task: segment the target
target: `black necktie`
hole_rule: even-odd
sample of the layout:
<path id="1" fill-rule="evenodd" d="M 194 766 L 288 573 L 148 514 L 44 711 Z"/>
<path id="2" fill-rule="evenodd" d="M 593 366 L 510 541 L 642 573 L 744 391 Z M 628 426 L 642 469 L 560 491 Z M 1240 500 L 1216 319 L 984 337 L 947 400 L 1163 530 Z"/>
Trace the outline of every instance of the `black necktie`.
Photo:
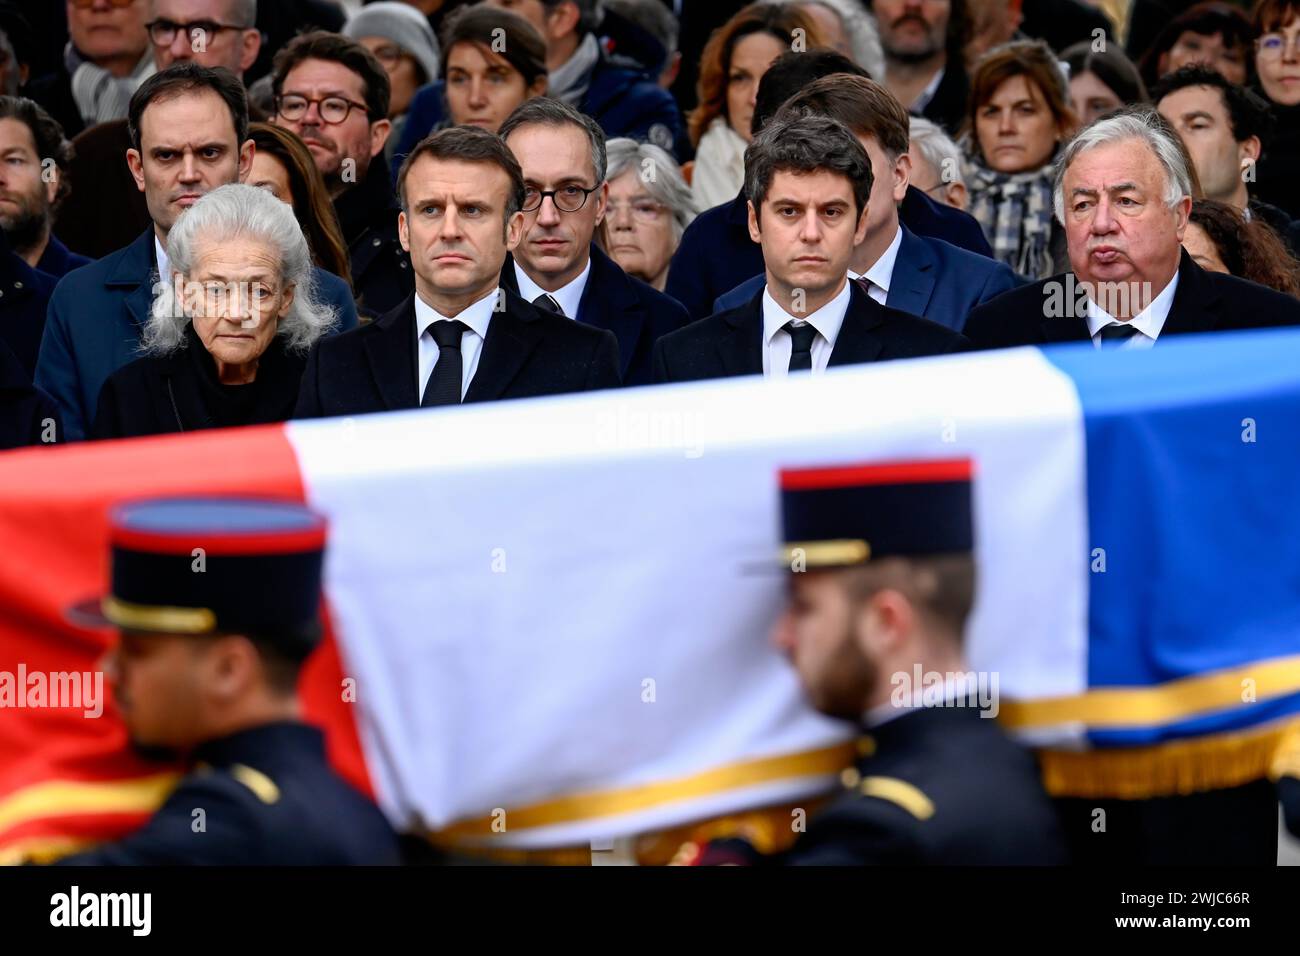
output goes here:
<path id="1" fill-rule="evenodd" d="M 428 380 L 421 403 L 422 407 L 460 404 L 461 392 L 463 372 L 463 359 L 461 351 L 462 334 L 469 329 L 463 322 L 452 320 L 440 320 L 434 322 L 428 330 L 439 347 L 438 359 Z"/>
<path id="2" fill-rule="evenodd" d="M 1129 323 L 1113 323 L 1101 328 L 1099 332 L 1101 348 L 1113 348 L 1118 347 L 1136 335 L 1138 330 Z"/>
<path id="3" fill-rule="evenodd" d="M 532 304 L 544 310 L 561 315 L 565 315 L 558 301 L 551 295 L 547 293 L 543 293 L 532 301 Z"/>
<path id="4" fill-rule="evenodd" d="M 792 320 L 783 327 L 791 337 L 792 343 L 792 349 L 788 367 L 788 372 L 811 371 L 812 367 L 811 347 L 818 333 L 815 327 L 807 323 L 796 325 Z"/>

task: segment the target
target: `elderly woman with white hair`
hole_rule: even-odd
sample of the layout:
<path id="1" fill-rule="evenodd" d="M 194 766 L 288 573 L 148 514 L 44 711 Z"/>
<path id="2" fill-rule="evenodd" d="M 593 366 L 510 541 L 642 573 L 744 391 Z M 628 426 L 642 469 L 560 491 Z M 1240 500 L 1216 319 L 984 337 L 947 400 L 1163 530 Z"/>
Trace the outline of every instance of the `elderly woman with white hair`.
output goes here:
<path id="1" fill-rule="evenodd" d="M 293 413 L 308 348 L 338 322 L 335 311 L 318 298 L 311 253 L 292 208 L 260 188 L 232 183 L 208 193 L 183 214 L 168 236 L 171 275 L 156 285 L 154 302 L 141 340 L 142 357 L 115 372 L 102 387 L 91 438 L 117 438 L 286 421 Z"/>
<path id="2" fill-rule="evenodd" d="M 605 215 L 600 228 L 600 241 L 606 252 L 627 273 L 663 292 L 670 262 L 683 233 L 697 213 L 693 195 L 673 157 L 660 147 L 627 138 L 613 138 L 606 143 L 609 194 Z"/>

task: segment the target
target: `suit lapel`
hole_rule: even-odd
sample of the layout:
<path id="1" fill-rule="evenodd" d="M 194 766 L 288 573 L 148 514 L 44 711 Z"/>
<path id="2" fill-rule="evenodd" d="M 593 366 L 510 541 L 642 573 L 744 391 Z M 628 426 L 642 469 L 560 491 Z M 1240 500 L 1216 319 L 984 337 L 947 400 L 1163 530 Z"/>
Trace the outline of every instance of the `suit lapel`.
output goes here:
<path id="1" fill-rule="evenodd" d="M 890 286 L 886 299 L 886 306 L 918 316 L 924 316 L 936 283 L 934 257 L 929 247 L 901 225 L 902 236 L 890 280 Z"/>
<path id="2" fill-rule="evenodd" d="M 593 244 L 591 250 L 591 269 L 579 307 L 577 319 L 587 324 L 613 332 L 617 338 L 620 355 L 621 374 L 626 376 L 644 325 L 644 312 L 627 276 L 605 253 Z"/>
<path id="3" fill-rule="evenodd" d="M 143 326 L 147 319 L 152 305 L 154 285 L 159 280 L 154 248 L 154 231 L 152 226 L 126 249 L 119 259 L 113 272 L 105 282 L 108 288 L 130 289 L 122 300 L 136 325 Z M 170 281 L 170 277 L 166 277 L 161 281 Z"/>
<path id="4" fill-rule="evenodd" d="M 765 284 L 746 305 L 726 315 L 727 330 L 717 345 L 719 356 L 726 375 L 763 374 L 763 337 L 762 300 Z"/>
<path id="5" fill-rule="evenodd" d="M 884 342 L 879 328 L 884 322 L 884 308 L 867 294 L 855 283 L 850 283 L 850 298 L 847 310 L 828 363 L 832 367 L 870 362 L 875 360 L 883 349 Z"/>
<path id="6" fill-rule="evenodd" d="M 414 293 L 399 306 L 375 321 L 365 338 L 365 351 L 375 385 L 387 409 L 392 410 L 417 407 L 421 401 L 416 393 L 415 318 Z"/>
<path id="7" fill-rule="evenodd" d="M 1217 311 L 1220 304 L 1220 297 L 1202 269 L 1191 258 L 1184 249 L 1181 254 L 1178 275 L 1178 284 L 1167 318 L 1160 335 L 1190 333 L 1208 331 L 1217 327 Z"/>
<path id="8" fill-rule="evenodd" d="M 516 294 L 506 291 L 506 309 L 493 313 L 476 371 L 464 398 L 465 403 L 494 400 L 502 397 L 534 349 L 539 335 L 536 323 L 539 317 L 535 310 Z"/>

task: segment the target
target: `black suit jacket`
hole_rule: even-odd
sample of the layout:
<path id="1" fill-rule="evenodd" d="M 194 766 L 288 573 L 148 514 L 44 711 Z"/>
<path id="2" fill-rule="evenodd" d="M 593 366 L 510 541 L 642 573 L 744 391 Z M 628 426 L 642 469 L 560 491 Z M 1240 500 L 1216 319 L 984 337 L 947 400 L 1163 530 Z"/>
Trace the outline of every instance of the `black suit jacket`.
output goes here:
<path id="1" fill-rule="evenodd" d="M 659 338 L 688 324 L 689 316 L 678 302 L 645 283 L 627 274 L 602 250 L 593 244 L 591 248 L 591 270 L 575 318 L 580 322 L 613 332 L 618 340 L 621 377 L 625 385 L 649 384 L 652 380 L 652 348 Z M 508 255 L 501 279 L 501 286 L 517 293 L 518 289 L 513 258 Z"/>
<path id="2" fill-rule="evenodd" d="M 910 712 L 870 730 L 854 773 L 845 777 L 846 792 L 810 820 L 807 831 L 775 861 L 789 865 L 1063 865 L 1070 861 L 1055 809 L 1044 790 L 1033 757 L 999 730 L 996 719 L 982 716 L 975 707 L 929 707 Z"/>
<path id="3" fill-rule="evenodd" d="M 505 289 L 506 308 L 493 313 L 474 376 L 464 399 L 466 403 L 584 391 L 619 386 L 617 342 L 614 335 L 538 309 Z M 415 336 L 415 298 L 413 293 L 401 305 L 365 326 L 319 340 L 309 354 L 295 413 L 296 418 L 339 416 L 419 407 L 417 380 L 418 359 Z"/>
<path id="4" fill-rule="evenodd" d="M 762 373 L 763 294 L 762 289 L 743 306 L 702 319 L 661 339 L 654 350 L 655 381 L 661 383 L 715 378 Z M 963 351 L 970 347 L 966 337 L 939 324 L 877 303 L 855 283 L 850 284 L 850 303 L 829 360 L 830 367 Z"/>
<path id="5" fill-rule="evenodd" d="M 964 331 L 977 348 L 986 349 L 1090 340 L 1085 306 L 1079 302 L 1080 287 L 1076 281 L 1067 281 L 1068 272 L 1005 293 L 972 310 Z M 1202 270 L 1184 250 L 1181 255 L 1178 286 L 1160 338 L 1173 334 L 1279 326 L 1300 324 L 1300 301 L 1257 284 L 1227 275 Z"/>

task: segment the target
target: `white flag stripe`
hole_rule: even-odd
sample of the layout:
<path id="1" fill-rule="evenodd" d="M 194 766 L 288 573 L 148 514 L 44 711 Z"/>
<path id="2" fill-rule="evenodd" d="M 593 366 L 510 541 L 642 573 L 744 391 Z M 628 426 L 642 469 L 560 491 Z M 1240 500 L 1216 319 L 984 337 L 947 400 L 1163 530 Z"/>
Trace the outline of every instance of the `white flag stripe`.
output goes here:
<path id="1" fill-rule="evenodd" d="M 326 586 L 349 676 L 356 676 L 362 740 L 382 804 L 396 822 L 436 827 L 573 793 L 613 790 L 680 778 L 748 759 L 821 748 L 845 736 L 845 728 L 808 710 L 787 663 L 769 647 L 767 632 L 784 596 L 782 577 L 756 567 L 775 556 L 779 536 L 778 473 L 781 468 L 970 456 L 975 464 L 979 592 L 968 640 L 973 668 L 998 670 L 1002 694 L 1038 698 L 1085 689 L 1087 558 L 1083 422 L 1072 381 L 1031 349 L 887 364 L 780 382 L 748 379 L 290 424 L 309 499 L 332 519 Z M 627 832 L 699 816 L 699 801 L 622 819 Z M 608 821 L 565 830 L 580 839 L 608 835 Z M 1032 599 L 1048 588 L 1053 601 Z"/>

